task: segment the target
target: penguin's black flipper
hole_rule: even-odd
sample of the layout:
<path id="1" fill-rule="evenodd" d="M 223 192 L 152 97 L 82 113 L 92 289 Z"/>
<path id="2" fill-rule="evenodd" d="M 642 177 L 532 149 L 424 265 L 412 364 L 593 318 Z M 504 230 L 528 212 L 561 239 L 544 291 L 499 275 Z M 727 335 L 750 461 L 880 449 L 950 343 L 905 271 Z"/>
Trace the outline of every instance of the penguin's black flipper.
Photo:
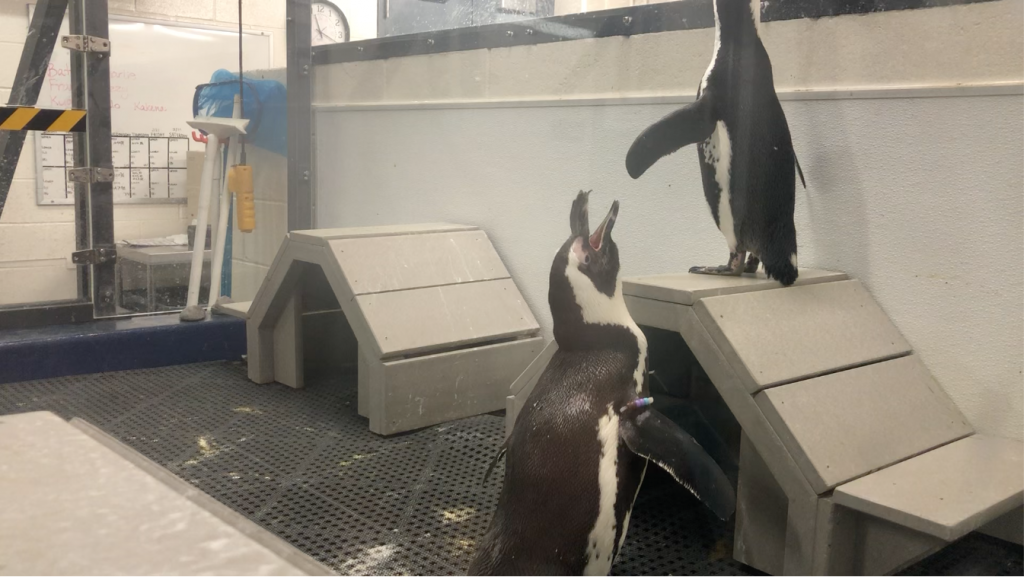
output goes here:
<path id="1" fill-rule="evenodd" d="M 720 467 L 694 439 L 668 418 L 653 409 L 648 408 L 634 415 L 623 416 L 620 423 L 620 436 L 632 452 L 653 462 L 671 474 L 674 479 L 685 487 L 707 506 L 720 518 L 724 520 L 732 516 L 735 510 L 736 498 L 734 490 L 727 477 Z"/>
<path id="2" fill-rule="evenodd" d="M 798 173 L 800 177 L 802 185 L 806 190 L 806 182 L 801 168 L 798 160 L 794 151 L 794 159 Z"/>
<path id="3" fill-rule="evenodd" d="M 626 156 L 627 171 L 632 178 L 637 179 L 662 157 L 673 153 L 685 146 L 703 141 L 710 137 L 714 130 L 716 123 L 711 91 L 706 89 L 697 101 L 668 115 L 650 126 L 641 133 L 632 144 Z"/>

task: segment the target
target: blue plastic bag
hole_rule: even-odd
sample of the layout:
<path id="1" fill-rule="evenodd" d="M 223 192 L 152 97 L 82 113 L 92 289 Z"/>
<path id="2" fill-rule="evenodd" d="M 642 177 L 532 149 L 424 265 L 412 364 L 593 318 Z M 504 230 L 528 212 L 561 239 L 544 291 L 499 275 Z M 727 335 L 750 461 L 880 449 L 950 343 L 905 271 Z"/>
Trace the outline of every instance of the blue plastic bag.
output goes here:
<path id="1" fill-rule="evenodd" d="M 287 134 L 286 130 L 287 114 L 286 87 L 278 81 L 254 79 L 243 75 L 243 118 L 250 119 L 245 142 L 284 156 L 287 156 Z M 212 75 L 210 83 L 197 86 L 193 101 L 193 116 L 208 116 L 226 118 L 232 117 L 233 99 L 239 92 L 238 75 L 222 68 Z"/>

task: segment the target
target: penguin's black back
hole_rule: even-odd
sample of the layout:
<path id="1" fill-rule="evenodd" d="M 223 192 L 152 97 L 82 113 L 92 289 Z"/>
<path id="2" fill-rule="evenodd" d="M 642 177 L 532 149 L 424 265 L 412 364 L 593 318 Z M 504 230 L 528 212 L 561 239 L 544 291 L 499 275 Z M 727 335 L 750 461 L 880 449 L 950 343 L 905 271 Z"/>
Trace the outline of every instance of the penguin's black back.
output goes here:
<path id="1" fill-rule="evenodd" d="M 600 491 L 598 479 L 601 451 L 597 425 L 601 417 L 607 415 L 609 403 L 615 410 L 636 397 L 632 383 L 639 350 L 592 349 L 556 351 L 519 415 L 508 443 L 504 482 L 494 517 L 469 570 L 470 575 L 536 575 L 581 574 L 587 564 L 588 538 L 598 516 Z M 618 494 L 634 495 L 641 479 L 643 461 L 619 442 L 618 457 Z M 621 520 L 632 503 L 616 500 L 617 540 L 621 534 Z"/>
<path id="2" fill-rule="evenodd" d="M 795 228 L 793 224 L 795 197 L 795 156 L 787 120 L 775 91 L 771 63 L 743 0 L 718 0 L 721 34 L 719 48 L 704 89 L 712 93 L 716 117 L 724 123 L 729 132 L 732 150 L 730 173 L 730 203 L 736 228 L 738 249 L 758 253 L 768 270 L 779 260 L 789 266 L 791 254 L 796 252 Z M 702 143 L 698 149 L 705 194 L 715 218 L 719 223 L 718 206 L 719 194 L 713 166 L 706 161 L 704 147 Z"/>

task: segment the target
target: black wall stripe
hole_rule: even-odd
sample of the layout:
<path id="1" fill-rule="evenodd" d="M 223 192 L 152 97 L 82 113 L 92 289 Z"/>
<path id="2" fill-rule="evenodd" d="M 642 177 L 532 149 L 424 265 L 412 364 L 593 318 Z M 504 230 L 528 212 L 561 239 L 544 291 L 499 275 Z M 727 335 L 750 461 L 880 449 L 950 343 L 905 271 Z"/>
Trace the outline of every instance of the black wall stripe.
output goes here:
<path id="1" fill-rule="evenodd" d="M 70 132 L 85 132 L 87 123 L 87 116 L 83 115 L 81 119 L 71 128 Z"/>
<path id="2" fill-rule="evenodd" d="M 55 121 L 59 118 L 64 111 L 57 109 L 40 109 L 36 115 L 25 126 L 22 130 L 27 130 L 42 131 L 47 129 Z"/>
<path id="3" fill-rule="evenodd" d="M 13 114 L 17 108 L 15 107 L 0 107 L 0 124 L 7 120 Z"/>

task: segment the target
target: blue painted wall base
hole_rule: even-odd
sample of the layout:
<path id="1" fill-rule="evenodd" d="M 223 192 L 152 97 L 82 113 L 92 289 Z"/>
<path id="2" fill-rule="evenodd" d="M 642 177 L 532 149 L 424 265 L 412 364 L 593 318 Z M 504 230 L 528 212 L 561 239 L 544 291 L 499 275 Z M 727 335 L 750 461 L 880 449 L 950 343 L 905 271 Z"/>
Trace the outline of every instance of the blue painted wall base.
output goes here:
<path id="1" fill-rule="evenodd" d="M 217 315 L 204 321 L 189 323 L 179 321 L 178 313 L 30 329 L 0 330 L 0 384 L 47 378 L 221 360 L 239 360 L 246 351 L 245 322 L 239 318 Z"/>

